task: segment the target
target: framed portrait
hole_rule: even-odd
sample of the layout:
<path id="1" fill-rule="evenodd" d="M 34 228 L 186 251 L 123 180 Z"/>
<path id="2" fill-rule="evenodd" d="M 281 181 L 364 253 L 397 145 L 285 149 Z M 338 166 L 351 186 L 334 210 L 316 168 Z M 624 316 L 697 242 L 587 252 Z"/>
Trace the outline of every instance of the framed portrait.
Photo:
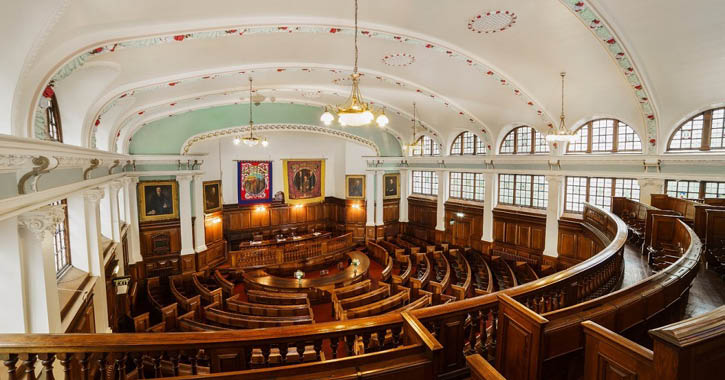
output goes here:
<path id="1" fill-rule="evenodd" d="M 218 211 L 222 209 L 222 202 L 221 183 L 220 179 L 215 181 L 207 181 L 203 182 L 204 211 L 206 213 L 210 213 Z"/>
<path id="2" fill-rule="evenodd" d="M 396 173 L 391 174 L 384 174 L 383 179 L 383 189 L 384 193 L 383 195 L 383 199 L 393 199 L 400 198 L 400 174 Z"/>
<path id="3" fill-rule="evenodd" d="M 272 161 L 238 161 L 237 175 L 238 179 L 238 204 L 243 205 L 263 203 L 268 203 L 272 202 L 274 197 L 272 189 Z"/>
<path id="4" fill-rule="evenodd" d="M 322 159 L 308 159 L 304 160 L 283 160 L 283 173 L 285 197 L 286 202 L 292 204 L 302 204 L 320 202 L 324 200 L 325 194 L 325 161 Z"/>
<path id="5" fill-rule="evenodd" d="M 346 175 L 345 189 L 346 199 L 365 199 L 365 175 Z"/>
<path id="6" fill-rule="evenodd" d="M 138 183 L 137 192 L 139 200 L 139 219 L 141 222 L 171 219 L 175 219 L 179 217 L 178 200 L 178 185 L 176 181 L 144 181 Z"/>

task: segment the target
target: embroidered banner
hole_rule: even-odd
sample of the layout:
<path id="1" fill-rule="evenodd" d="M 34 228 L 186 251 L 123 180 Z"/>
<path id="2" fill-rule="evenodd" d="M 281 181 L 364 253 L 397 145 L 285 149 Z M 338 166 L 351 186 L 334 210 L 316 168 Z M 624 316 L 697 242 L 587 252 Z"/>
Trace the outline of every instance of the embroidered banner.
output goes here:
<path id="1" fill-rule="evenodd" d="M 285 200 L 287 203 L 298 204 L 320 202 L 324 200 L 325 194 L 324 190 L 325 176 L 325 160 L 315 159 L 313 160 L 283 160 L 283 173 L 285 192 Z"/>
<path id="2" fill-rule="evenodd" d="M 239 161 L 237 173 L 238 175 L 238 204 L 243 204 L 266 203 L 272 202 L 273 197 L 272 188 L 272 161 Z"/>

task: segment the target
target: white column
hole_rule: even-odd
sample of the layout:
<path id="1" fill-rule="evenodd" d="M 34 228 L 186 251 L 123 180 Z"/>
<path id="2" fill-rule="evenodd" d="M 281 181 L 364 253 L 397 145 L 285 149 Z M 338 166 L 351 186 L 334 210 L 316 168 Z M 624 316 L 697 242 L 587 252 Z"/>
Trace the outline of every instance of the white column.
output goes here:
<path id="1" fill-rule="evenodd" d="M 447 171 L 441 170 L 437 170 L 438 182 L 437 208 L 436 219 L 437 221 L 435 229 L 439 231 L 445 231 L 446 226 L 445 215 L 445 203 L 448 197 L 448 188 L 449 176 Z"/>
<path id="2" fill-rule="evenodd" d="M 194 204 L 194 213 L 195 217 L 194 228 L 194 239 L 196 252 L 204 252 L 207 248 L 205 241 L 205 220 L 204 207 L 203 186 L 202 175 L 193 175 L 193 182 Z"/>
<path id="3" fill-rule="evenodd" d="M 55 260 L 53 244 L 53 234 L 58 223 L 63 222 L 65 215 L 62 206 L 46 206 L 36 210 L 22 214 L 18 219 L 18 228 L 21 244 L 19 254 L 22 258 L 21 268 L 22 272 L 22 287 L 13 289 L 17 292 L 22 292 L 25 302 L 24 317 L 26 324 L 26 333 L 62 333 L 59 301 L 55 267 Z"/>
<path id="4" fill-rule="evenodd" d="M 94 289 L 93 300 L 96 332 L 102 333 L 110 330 L 108 318 L 108 312 L 106 288 L 105 266 L 101 241 L 101 233 L 100 212 L 99 208 L 100 202 L 105 193 L 102 188 L 95 188 L 84 192 L 87 240 L 89 259 L 89 274 L 97 277 Z"/>
<path id="5" fill-rule="evenodd" d="M 384 225 L 383 216 L 383 205 L 384 185 L 383 179 L 384 171 L 376 171 L 376 184 L 375 193 L 376 197 L 375 204 L 375 225 L 380 226 Z"/>
<path id="6" fill-rule="evenodd" d="M 143 260 L 140 250 L 140 244 L 139 223 L 138 214 L 137 191 L 137 184 L 139 181 L 137 177 L 127 177 L 123 179 L 124 183 L 124 194 L 126 213 L 129 225 L 127 235 L 128 241 L 129 257 L 129 264 L 134 264 Z"/>
<path id="7" fill-rule="evenodd" d="M 493 242 L 493 211 L 496 201 L 496 187 L 497 175 L 494 173 L 485 173 L 484 194 L 483 221 L 483 231 L 481 240 L 491 243 Z"/>
<path id="8" fill-rule="evenodd" d="M 375 226 L 375 186 L 374 182 L 375 180 L 375 176 L 373 171 L 367 171 L 366 174 L 366 214 L 367 218 L 366 222 L 366 226 Z"/>
<path id="9" fill-rule="evenodd" d="M 109 239 L 113 239 L 112 224 L 112 216 L 110 194 L 109 184 L 107 184 L 101 188 L 106 192 L 102 200 L 99 204 L 100 217 L 99 219 L 101 227 L 100 231 L 101 235 Z"/>
<path id="10" fill-rule="evenodd" d="M 407 169 L 400 169 L 400 196 L 401 196 L 399 204 L 399 222 L 408 222 L 408 196 L 409 182 L 410 180 L 409 175 L 410 171 Z"/>
<path id="11" fill-rule="evenodd" d="M 107 189 L 110 206 L 111 229 L 112 237 L 113 241 L 117 243 L 121 241 L 121 234 L 120 230 L 121 226 L 120 216 L 119 201 L 119 192 L 122 186 L 123 185 L 121 181 L 113 181 L 108 184 Z"/>
<path id="12" fill-rule="evenodd" d="M 648 205 L 651 205 L 651 194 L 663 194 L 665 191 L 664 187 L 665 183 L 664 179 L 645 178 L 643 179 L 639 179 L 638 183 L 640 187 L 640 201 Z"/>
<path id="13" fill-rule="evenodd" d="M 181 245 L 181 255 L 186 255 L 195 253 L 193 245 L 191 214 L 191 197 L 190 188 L 192 177 L 192 175 L 177 175 L 176 178 L 179 185 L 179 213 L 180 223 Z"/>
<path id="14" fill-rule="evenodd" d="M 18 222 L 18 218 L 14 217 L 0 221 L 0 241 L 2 241 L 2 248 L 0 251 L 0 289 L 12 289 L 12 291 L 3 291 L 3 304 L 0 310 L 0 333 L 24 333 L 29 332 L 28 321 L 26 319 L 26 300 L 23 293 L 25 272 L 23 264 L 23 260 L 24 256 L 21 252 L 21 243 L 19 239 Z"/>
<path id="15" fill-rule="evenodd" d="M 563 188 L 564 182 L 562 176 L 551 176 L 546 176 L 548 184 L 548 203 L 546 221 L 546 230 L 544 255 L 552 257 L 558 257 L 558 254 L 559 218 L 562 214 L 563 206 Z"/>

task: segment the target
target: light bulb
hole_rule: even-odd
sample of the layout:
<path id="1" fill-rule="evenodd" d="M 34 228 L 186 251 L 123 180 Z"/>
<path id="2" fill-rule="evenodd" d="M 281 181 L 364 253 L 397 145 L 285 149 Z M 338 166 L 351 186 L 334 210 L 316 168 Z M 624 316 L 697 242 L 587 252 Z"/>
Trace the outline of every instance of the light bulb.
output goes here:
<path id="1" fill-rule="evenodd" d="M 261 143 L 263 147 L 267 147 L 269 144 L 268 140 L 265 138 Z"/>
<path id="2" fill-rule="evenodd" d="M 378 126 L 380 127 L 384 127 L 389 124 L 389 119 L 384 113 L 380 115 L 379 115 L 376 120 Z"/>
<path id="3" fill-rule="evenodd" d="M 238 136 L 234 138 L 233 141 L 234 145 L 239 145 L 241 141 L 239 137 Z"/>
<path id="4" fill-rule="evenodd" d="M 368 110 L 364 112 L 363 111 L 363 115 L 365 119 L 369 122 L 375 119 L 375 118 L 372 112 Z"/>
<path id="5" fill-rule="evenodd" d="M 334 120 L 334 116 L 329 111 L 325 111 L 321 116 L 320 119 L 325 125 L 329 126 L 332 122 Z"/>

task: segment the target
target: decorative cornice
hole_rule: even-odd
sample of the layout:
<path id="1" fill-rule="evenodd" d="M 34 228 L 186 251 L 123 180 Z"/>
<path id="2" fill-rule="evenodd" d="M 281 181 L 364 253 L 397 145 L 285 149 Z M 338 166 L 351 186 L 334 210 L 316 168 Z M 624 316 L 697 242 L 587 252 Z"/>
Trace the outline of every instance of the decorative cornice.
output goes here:
<path id="1" fill-rule="evenodd" d="M 23 168 L 32 165 L 33 156 L 26 154 L 0 154 L 0 170 L 15 170 Z"/>
<path id="2" fill-rule="evenodd" d="M 63 222 L 65 217 L 64 205 L 48 205 L 32 211 L 21 214 L 18 218 L 18 222 L 19 226 L 33 233 L 36 239 L 40 241 L 44 239 L 46 234 L 51 234 L 55 231 L 57 224 Z"/>
<path id="3" fill-rule="evenodd" d="M 298 124 L 261 124 L 255 126 L 255 132 L 301 132 L 314 133 L 336 137 L 345 139 L 374 149 L 377 155 L 381 154 L 379 147 L 371 140 L 346 132 L 324 127 L 314 125 Z M 195 135 L 186 140 L 182 147 L 182 154 L 187 154 L 193 145 L 203 141 L 238 135 L 249 131 L 249 126 L 241 126 L 215 130 Z"/>

